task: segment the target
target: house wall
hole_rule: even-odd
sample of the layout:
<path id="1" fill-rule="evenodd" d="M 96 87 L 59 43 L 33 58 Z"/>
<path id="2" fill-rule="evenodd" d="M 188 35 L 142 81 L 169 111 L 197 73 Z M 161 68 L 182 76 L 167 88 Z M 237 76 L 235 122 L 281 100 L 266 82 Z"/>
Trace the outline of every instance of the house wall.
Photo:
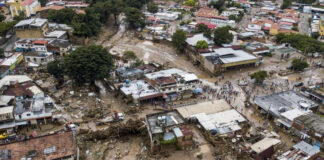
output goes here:
<path id="1" fill-rule="evenodd" d="M 48 32 L 48 23 L 45 23 L 42 27 L 38 28 L 17 28 L 15 29 L 16 35 L 19 38 L 44 38 L 44 34 L 47 32 Z"/>
<path id="2" fill-rule="evenodd" d="M 13 113 L 8 113 L 4 114 L 0 114 L 0 121 L 6 121 L 11 120 L 15 117 L 13 117 Z"/>
<path id="3" fill-rule="evenodd" d="M 313 139 L 322 143 L 324 143 L 324 135 L 321 135 L 317 133 L 313 130 L 311 129 L 307 129 L 307 127 L 302 124 L 297 122 L 297 121 L 294 120 L 292 126 L 299 131 L 302 132 L 306 133 L 308 135 Z M 319 135 L 321 136 L 318 136 Z"/>
<path id="4" fill-rule="evenodd" d="M 25 56 L 25 60 L 26 62 L 30 62 L 38 64 L 47 64 L 49 62 L 54 60 L 53 55 L 50 55 L 46 57 L 38 56 Z"/>

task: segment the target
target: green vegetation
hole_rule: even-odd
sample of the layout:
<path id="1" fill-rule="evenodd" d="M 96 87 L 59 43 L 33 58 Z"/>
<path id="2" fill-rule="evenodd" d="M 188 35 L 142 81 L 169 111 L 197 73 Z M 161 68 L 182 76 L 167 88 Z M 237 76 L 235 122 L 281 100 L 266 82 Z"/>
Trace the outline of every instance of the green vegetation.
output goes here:
<path id="1" fill-rule="evenodd" d="M 5 36 L 8 31 L 12 30 L 12 29 L 17 22 L 18 21 L 13 21 L 9 22 L 0 22 L 0 34 L 1 36 Z"/>
<path id="2" fill-rule="evenodd" d="M 281 9 L 285 9 L 289 8 L 292 4 L 292 0 L 283 0 L 283 2 L 281 6 Z"/>
<path id="3" fill-rule="evenodd" d="M 296 25 L 292 27 L 292 30 L 297 31 L 298 31 L 298 25 L 297 27 Z"/>
<path id="4" fill-rule="evenodd" d="M 211 38 L 212 30 L 208 28 L 208 26 L 202 23 L 201 23 L 197 25 L 197 28 L 195 32 L 198 33 L 203 33 L 204 36 L 208 38 Z"/>
<path id="5" fill-rule="evenodd" d="M 214 1 L 209 4 L 209 6 L 212 6 L 220 12 L 218 13 L 220 13 L 226 9 L 225 6 L 226 0 L 217 0 L 219 1 Z"/>
<path id="6" fill-rule="evenodd" d="M 268 77 L 268 75 L 266 71 L 260 71 L 256 72 L 250 75 L 251 78 L 255 80 L 255 83 L 260 84 L 262 84 L 266 77 Z"/>
<path id="7" fill-rule="evenodd" d="M 228 2 L 226 6 L 227 8 L 234 7 L 239 8 L 243 8 L 242 5 L 236 2 L 231 2 L 233 1 L 229 2 Z"/>
<path id="8" fill-rule="evenodd" d="M 311 37 L 317 40 L 320 35 L 318 32 L 313 32 L 312 34 L 311 32 Z"/>
<path id="9" fill-rule="evenodd" d="M 147 10 L 152 13 L 157 13 L 158 11 L 158 6 L 151 2 L 152 3 L 148 3 L 147 6 Z"/>
<path id="10" fill-rule="evenodd" d="M 222 44 L 231 43 L 233 39 L 233 35 L 229 32 L 230 28 L 231 27 L 220 27 L 216 29 L 215 28 L 214 35 L 214 41 L 216 45 L 220 46 Z"/>
<path id="11" fill-rule="evenodd" d="M 306 35 L 296 34 L 286 34 L 280 33 L 276 35 L 276 41 L 279 43 L 287 43 L 291 44 L 291 46 L 303 52 L 310 53 L 317 52 L 324 53 L 324 43 L 316 40 L 316 39 L 313 38 Z"/>
<path id="12" fill-rule="evenodd" d="M 172 36 L 172 42 L 173 46 L 178 50 L 176 51 L 182 52 L 184 51 L 186 43 L 185 41 L 186 39 L 186 32 L 180 29 L 178 29 Z"/>
<path id="13" fill-rule="evenodd" d="M 184 5 L 189 6 L 195 6 L 195 0 L 186 0 L 184 3 Z"/>
<path id="14" fill-rule="evenodd" d="M 292 63 L 291 67 L 292 65 L 292 70 L 298 71 L 302 71 L 310 65 L 307 63 L 307 61 L 300 59 L 294 59 L 292 62 Z"/>
<path id="15" fill-rule="evenodd" d="M 70 77 L 77 85 L 81 85 L 85 83 L 92 83 L 96 80 L 101 80 L 107 77 L 109 77 L 110 73 L 113 68 L 114 65 L 112 57 L 108 51 L 101 46 L 90 45 L 92 46 L 87 46 L 78 48 L 70 54 L 65 57 L 64 60 L 64 73 Z"/>
<path id="16" fill-rule="evenodd" d="M 56 61 L 49 62 L 47 65 L 47 72 L 52 75 L 58 80 L 61 82 L 62 82 L 64 76 L 64 72 L 63 65 L 59 62 L 61 61 L 54 60 Z"/>
<path id="17" fill-rule="evenodd" d="M 135 29 L 140 27 L 144 27 L 145 25 L 144 14 L 139 9 L 130 7 L 131 8 L 126 8 L 125 10 L 126 20 L 128 23 L 130 27 Z"/>
<path id="18" fill-rule="evenodd" d="M 3 22 L 6 18 L 4 15 L 0 14 L 0 22 Z"/>
<path id="19" fill-rule="evenodd" d="M 199 40 L 196 44 L 196 48 L 199 49 L 207 49 L 208 47 L 208 43 L 204 40 Z"/>
<path id="20" fill-rule="evenodd" d="M 2 48 L 0 48 L 0 58 L 4 58 L 5 57 L 4 54 L 4 49 Z"/>
<path id="21" fill-rule="evenodd" d="M 230 20 L 234 20 L 236 22 L 240 22 L 242 19 L 244 15 L 244 13 L 240 12 L 240 14 L 238 15 L 230 15 L 229 18 Z"/>
<path id="22" fill-rule="evenodd" d="M 128 60 L 132 60 L 137 59 L 137 57 L 135 53 L 136 52 L 131 51 L 127 50 L 129 51 L 125 51 L 123 55 L 123 59 Z"/>

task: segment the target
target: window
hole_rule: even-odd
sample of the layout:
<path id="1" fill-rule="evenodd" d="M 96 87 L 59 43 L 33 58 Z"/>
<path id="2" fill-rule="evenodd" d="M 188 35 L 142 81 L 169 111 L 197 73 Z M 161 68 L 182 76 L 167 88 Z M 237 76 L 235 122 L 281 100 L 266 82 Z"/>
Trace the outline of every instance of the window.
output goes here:
<path id="1" fill-rule="evenodd" d="M 30 58 L 26 58 L 28 62 L 29 61 L 30 63 Z"/>
<path id="2" fill-rule="evenodd" d="M 44 149 L 44 154 L 48 154 L 56 152 L 56 147 L 54 146 L 47 148 Z"/>
<path id="3" fill-rule="evenodd" d="M 31 116 L 32 115 L 28 113 L 27 116 Z"/>
<path id="4" fill-rule="evenodd" d="M 33 58 L 34 62 L 37 62 L 36 58 Z"/>
<path id="5" fill-rule="evenodd" d="M 44 62 L 46 60 L 43 58 L 41 58 L 41 61 Z"/>

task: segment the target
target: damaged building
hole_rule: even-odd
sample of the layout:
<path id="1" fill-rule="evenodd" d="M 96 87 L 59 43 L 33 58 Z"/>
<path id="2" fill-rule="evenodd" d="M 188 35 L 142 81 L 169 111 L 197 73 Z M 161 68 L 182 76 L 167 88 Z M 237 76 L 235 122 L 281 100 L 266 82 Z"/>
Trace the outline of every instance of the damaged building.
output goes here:
<path id="1" fill-rule="evenodd" d="M 179 146 L 177 147 L 186 148 L 184 147 L 193 145 L 193 133 L 190 128 L 190 127 L 185 125 L 185 120 L 179 114 L 176 110 L 172 111 L 169 111 L 151 114 L 150 115 L 146 115 L 146 120 L 147 128 L 150 140 L 151 149 L 153 152 L 160 149 L 165 145 L 172 144 L 176 144 Z"/>
<path id="2" fill-rule="evenodd" d="M 319 105 L 294 91 L 290 90 L 289 91 L 285 91 L 264 96 L 254 98 L 254 102 L 258 107 L 262 109 L 263 113 L 267 113 L 273 117 L 278 118 L 280 118 L 280 114 L 296 108 L 304 111 L 313 110 L 317 108 L 318 106 Z"/>
<path id="3" fill-rule="evenodd" d="M 36 86 L 28 76 L 22 75 L 14 75 L 12 76 L 7 76 L 0 80 L 0 88 L 1 94 L 0 98 L 1 102 L 0 115 L 8 115 L 0 122 L 0 129 L 11 129 L 20 126 L 43 123 L 51 122 L 52 115 L 55 110 L 55 105 L 53 101 L 50 97 L 46 96 L 42 90 Z"/>
<path id="4" fill-rule="evenodd" d="M 212 52 L 199 54 L 203 57 L 203 66 L 209 71 L 214 74 L 217 74 L 231 69 L 244 67 L 247 66 L 252 66 L 254 67 L 259 65 L 262 61 L 262 57 L 258 57 L 256 56 L 239 49 L 237 50 L 230 48 L 217 48 L 219 49 L 214 49 Z"/>
<path id="5" fill-rule="evenodd" d="M 60 159 L 69 160 L 77 159 L 77 150 L 76 141 L 73 132 L 69 131 L 70 132 L 63 132 L 42 136 L 37 137 L 25 140 L 15 142 L 3 145 L 0 145 L 0 160 L 26 160 L 28 159 L 39 160 L 47 159 L 56 160 Z"/>
<path id="6" fill-rule="evenodd" d="M 191 119 L 195 120 L 201 125 L 203 129 L 211 133 L 219 135 L 225 135 L 230 133 L 234 133 L 237 131 L 241 130 L 241 124 L 242 124 L 247 121 L 241 114 L 234 109 L 232 109 L 230 105 L 223 99 L 214 101 L 195 104 L 177 108 L 177 110 L 183 118 L 187 119 Z"/>
<path id="7" fill-rule="evenodd" d="M 144 75 L 144 78 L 148 83 L 159 91 L 163 93 L 165 95 L 163 95 L 166 101 L 171 101 L 188 97 L 190 97 L 195 90 L 199 88 L 198 85 L 200 82 L 198 78 L 195 74 L 186 72 L 182 70 L 176 68 L 173 68 L 169 69 L 156 72 L 150 73 Z"/>

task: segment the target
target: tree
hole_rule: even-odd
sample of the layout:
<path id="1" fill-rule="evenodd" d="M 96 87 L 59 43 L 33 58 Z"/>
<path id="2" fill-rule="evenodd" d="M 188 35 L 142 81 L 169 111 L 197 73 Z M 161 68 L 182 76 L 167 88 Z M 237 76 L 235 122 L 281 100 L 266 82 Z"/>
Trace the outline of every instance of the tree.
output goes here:
<path id="1" fill-rule="evenodd" d="M 226 0 L 217 0 L 219 1 L 214 1 L 209 4 L 211 6 L 212 6 L 219 11 L 220 14 L 224 9 L 224 7 Z"/>
<path id="2" fill-rule="evenodd" d="M 286 9 L 292 5 L 292 0 L 283 0 L 283 2 L 281 6 L 281 9 Z"/>
<path id="3" fill-rule="evenodd" d="M 0 14 L 0 22 L 3 22 L 6 18 L 4 15 Z"/>
<path id="4" fill-rule="evenodd" d="M 214 34 L 214 40 L 215 44 L 220 46 L 221 45 L 225 43 L 225 44 L 227 43 L 231 43 L 233 39 L 233 36 L 229 31 L 230 28 L 228 27 L 222 27 L 215 29 Z"/>
<path id="5" fill-rule="evenodd" d="M 302 71 L 310 65 L 308 64 L 307 61 L 299 59 L 294 59 L 292 62 L 292 69 L 296 71 Z"/>
<path id="6" fill-rule="evenodd" d="M 195 0 L 186 0 L 184 3 L 184 5 L 189 6 L 195 6 Z"/>
<path id="7" fill-rule="evenodd" d="M 136 52 L 131 51 L 127 50 L 129 51 L 125 51 L 123 55 L 123 59 L 128 60 L 132 60 L 137 59 L 137 57 L 135 53 Z"/>
<path id="8" fill-rule="evenodd" d="M 102 23 L 106 23 L 108 20 L 110 16 L 110 14 L 112 10 L 111 3 L 108 1 L 104 2 L 99 2 L 95 3 L 92 7 L 96 12 L 97 13 L 99 14 L 99 21 Z"/>
<path id="9" fill-rule="evenodd" d="M 152 3 L 148 3 L 147 8 L 148 11 L 152 13 L 157 13 L 158 11 L 158 6 L 151 2 Z"/>
<path id="10" fill-rule="evenodd" d="M 50 62 L 47 64 L 47 72 L 52 75 L 58 80 L 61 82 L 63 80 L 64 74 L 63 65 L 57 60 Z"/>
<path id="11" fill-rule="evenodd" d="M 186 39 L 186 32 L 180 29 L 178 29 L 172 36 L 172 42 L 173 46 L 178 50 L 176 51 L 182 52 L 184 51 L 186 43 L 185 41 Z"/>
<path id="12" fill-rule="evenodd" d="M 311 37 L 317 40 L 320 35 L 318 32 L 313 32 L 312 34 L 311 32 Z"/>
<path id="13" fill-rule="evenodd" d="M 294 26 L 293 25 L 292 30 L 297 31 L 298 31 L 298 26 Z"/>
<path id="14" fill-rule="evenodd" d="M 111 13 L 114 15 L 115 25 L 117 25 L 117 18 L 119 14 L 123 11 L 124 7 L 124 2 L 121 0 L 110 0 L 108 1 L 109 5 L 108 4 Z"/>
<path id="15" fill-rule="evenodd" d="M 20 11 L 18 16 L 14 16 L 13 20 L 16 21 L 20 21 L 25 19 L 25 13 L 21 11 L 21 13 Z"/>
<path id="16" fill-rule="evenodd" d="M 208 43 L 204 40 L 199 40 L 196 44 L 196 48 L 199 49 L 207 49 L 208 47 Z"/>
<path id="17" fill-rule="evenodd" d="M 205 37 L 210 38 L 211 38 L 211 33 L 212 33 L 211 29 L 207 28 L 209 27 L 203 23 L 199 23 L 201 24 L 197 24 L 196 28 L 197 26 L 196 32 L 199 33 L 203 33 Z"/>
<path id="18" fill-rule="evenodd" d="M 145 22 L 143 13 L 141 12 L 142 11 L 136 8 L 129 7 L 125 9 L 126 20 L 128 23 L 130 27 L 135 29 L 141 27 L 141 28 L 145 26 Z"/>
<path id="19" fill-rule="evenodd" d="M 78 48 L 70 54 L 65 57 L 64 60 L 64 72 L 79 85 L 81 85 L 85 83 L 92 83 L 96 80 L 101 80 L 107 77 L 109 77 L 110 73 L 113 68 L 114 65 L 113 60 L 111 55 L 106 49 L 101 46 L 92 45 L 90 46 L 80 47 Z"/>
<path id="20" fill-rule="evenodd" d="M 4 54 L 4 49 L 2 48 L 0 48 L 0 58 L 4 58 L 5 57 Z"/>
<path id="21" fill-rule="evenodd" d="M 127 7 L 131 7 L 135 8 L 140 9 L 142 8 L 143 4 L 145 4 L 147 0 L 124 0 L 125 3 Z"/>
<path id="22" fill-rule="evenodd" d="M 260 71 L 256 72 L 250 75 L 251 78 L 255 80 L 255 83 L 262 84 L 265 79 L 268 75 L 266 71 Z"/>
<path id="23" fill-rule="evenodd" d="M 48 20 L 53 22 L 62 23 L 70 25 L 71 24 L 73 19 L 77 14 L 74 9 L 68 8 L 64 8 L 61 10 L 49 10 L 45 16 Z"/>

